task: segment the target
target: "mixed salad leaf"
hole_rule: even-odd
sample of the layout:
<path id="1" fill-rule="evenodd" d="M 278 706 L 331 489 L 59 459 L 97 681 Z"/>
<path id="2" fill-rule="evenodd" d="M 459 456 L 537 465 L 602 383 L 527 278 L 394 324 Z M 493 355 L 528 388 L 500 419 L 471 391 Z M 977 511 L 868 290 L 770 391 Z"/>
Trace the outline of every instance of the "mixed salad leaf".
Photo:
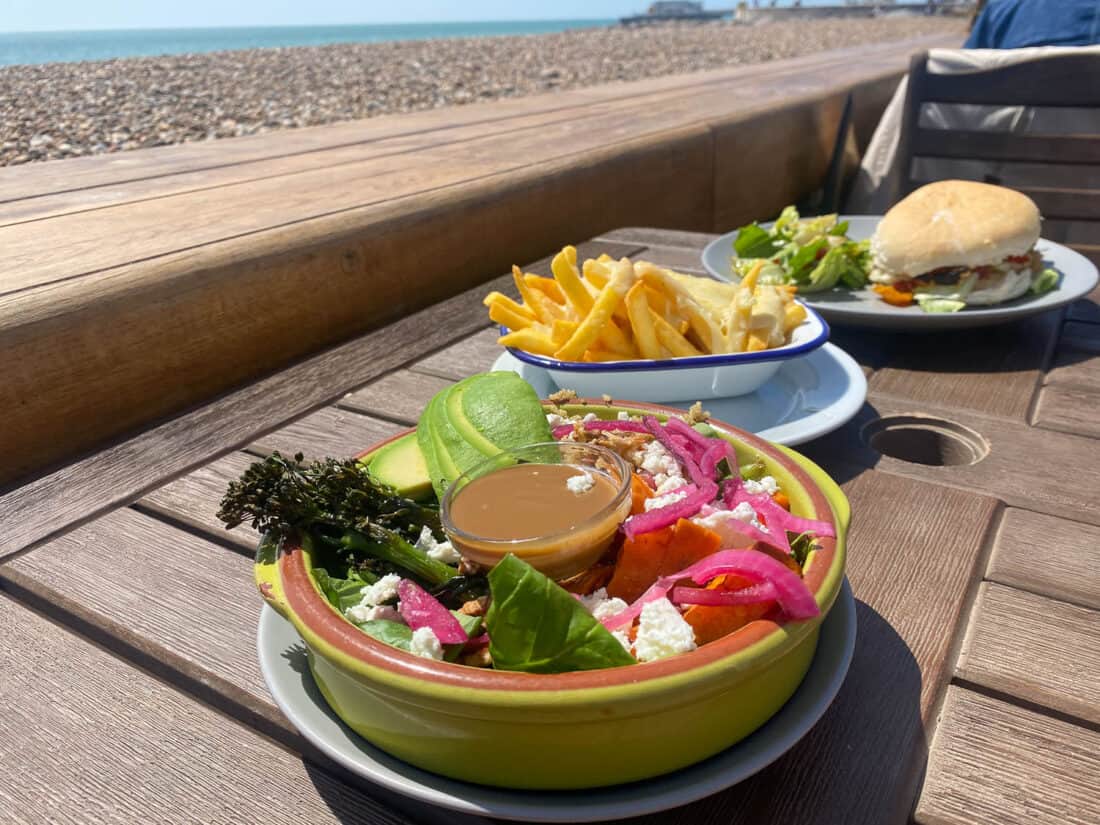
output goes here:
<path id="1" fill-rule="evenodd" d="M 787 206 L 769 230 L 755 223 L 740 228 L 733 245 L 735 254 L 732 264 L 736 277 L 743 278 L 756 266 L 761 265 L 758 283 L 797 286 L 800 294 L 824 291 L 838 286 L 853 289 L 861 288 L 866 284 L 871 263 L 868 240 L 855 241 L 847 237 L 848 223 L 834 214 L 802 219 L 794 206 Z"/>

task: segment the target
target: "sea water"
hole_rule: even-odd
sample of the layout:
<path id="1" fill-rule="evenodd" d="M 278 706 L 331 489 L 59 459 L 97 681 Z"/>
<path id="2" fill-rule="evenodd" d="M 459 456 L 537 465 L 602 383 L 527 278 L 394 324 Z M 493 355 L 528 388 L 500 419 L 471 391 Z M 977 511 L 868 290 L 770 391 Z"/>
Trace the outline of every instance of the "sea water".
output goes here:
<path id="1" fill-rule="evenodd" d="M 29 32 L 0 33 L 0 65 L 33 64 L 258 48 L 275 47 L 310 46 L 334 43 L 365 42 L 502 35 L 542 34 L 570 29 L 599 27 L 611 24 L 612 20 L 519 20 L 501 21 L 358 25 L 251 27 Z"/>

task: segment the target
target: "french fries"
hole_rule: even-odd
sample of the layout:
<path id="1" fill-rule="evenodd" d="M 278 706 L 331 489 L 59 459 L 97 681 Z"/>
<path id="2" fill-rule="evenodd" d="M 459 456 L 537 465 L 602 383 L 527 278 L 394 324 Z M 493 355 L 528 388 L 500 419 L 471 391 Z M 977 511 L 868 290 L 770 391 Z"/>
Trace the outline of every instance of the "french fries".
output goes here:
<path id="1" fill-rule="evenodd" d="M 552 278 L 526 273 L 513 266 L 513 277 L 521 302 L 495 291 L 483 299 L 491 320 L 510 330 L 498 340 L 501 344 L 566 361 L 602 362 L 641 359 L 659 359 L 766 350 L 787 344 L 793 331 L 807 319 L 806 309 L 794 300 L 795 287 L 759 284 L 760 266 L 749 272 L 738 285 L 678 273 L 644 261 L 616 260 L 604 255 L 578 263 L 576 248 L 566 245 L 551 261 Z"/>

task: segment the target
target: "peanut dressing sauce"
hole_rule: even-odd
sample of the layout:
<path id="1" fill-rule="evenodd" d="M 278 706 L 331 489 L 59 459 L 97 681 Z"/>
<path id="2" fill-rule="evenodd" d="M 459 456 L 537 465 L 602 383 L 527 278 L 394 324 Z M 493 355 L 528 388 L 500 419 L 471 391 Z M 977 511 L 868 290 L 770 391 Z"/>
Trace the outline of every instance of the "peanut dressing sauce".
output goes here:
<path id="1" fill-rule="evenodd" d="M 507 552 L 512 552 L 549 576 L 561 578 L 582 570 L 594 563 L 609 545 L 629 511 L 630 497 L 626 496 L 617 507 L 611 507 L 619 493 L 619 485 L 599 470 L 567 464 L 524 463 L 502 468 L 472 480 L 455 496 L 450 506 L 450 519 L 455 528 L 465 535 L 453 534 L 449 537 L 462 555 L 481 564 L 493 565 Z M 492 542 L 522 542 L 515 545 L 496 545 Z M 587 476 L 590 481 L 570 480 Z"/>

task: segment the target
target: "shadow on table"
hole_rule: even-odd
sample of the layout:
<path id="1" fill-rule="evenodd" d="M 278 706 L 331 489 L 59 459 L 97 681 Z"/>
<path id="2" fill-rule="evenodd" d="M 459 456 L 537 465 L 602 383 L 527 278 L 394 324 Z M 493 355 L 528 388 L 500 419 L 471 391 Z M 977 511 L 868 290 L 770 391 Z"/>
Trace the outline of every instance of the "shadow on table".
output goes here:
<path id="1" fill-rule="evenodd" d="M 630 822 L 690 824 L 697 822 L 721 822 L 725 825 L 756 825 L 763 822 L 790 825 L 904 822 L 913 803 L 926 762 L 928 748 L 921 717 L 922 675 L 911 650 L 886 619 L 864 602 L 857 600 L 858 636 L 850 670 L 837 699 L 811 732 L 783 757 L 756 776 L 732 788 L 685 807 Z"/>
<path id="2" fill-rule="evenodd" d="M 1019 321 L 974 329 L 927 332 L 895 332 L 849 327 L 834 323 L 831 327 L 830 342 L 850 353 L 859 363 L 877 370 L 884 367 L 915 372 L 950 373 L 1014 373 L 1046 368 L 1048 348 L 1057 340 L 1061 328 L 1062 310 L 1054 310 Z"/>

